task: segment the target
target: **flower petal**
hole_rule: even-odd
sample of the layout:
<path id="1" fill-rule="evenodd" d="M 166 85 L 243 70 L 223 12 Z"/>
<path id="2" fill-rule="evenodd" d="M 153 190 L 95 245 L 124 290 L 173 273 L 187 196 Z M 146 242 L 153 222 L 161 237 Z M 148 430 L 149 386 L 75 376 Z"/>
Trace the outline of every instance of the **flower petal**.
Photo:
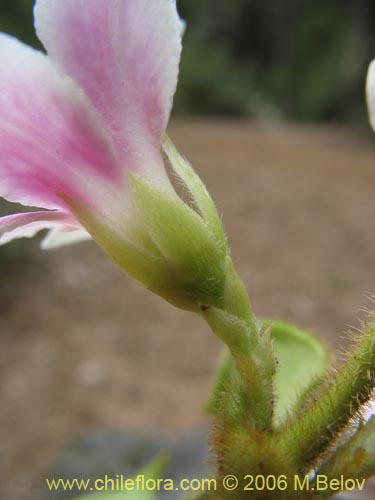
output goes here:
<path id="1" fill-rule="evenodd" d="M 368 70 L 366 88 L 368 109 L 369 113 L 370 123 L 375 132 L 375 58 L 371 63 Z"/>
<path id="2" fill-rule="evenodd" d="M 83 229 L 71 230 L 61 230 L 64 228 L 57 227 L 50 230 L 42 241 L 41 245 L 42 249 L 46 250 L 50 250 L 77 243 L 85 241 L 91 240 L 91 236 L 87 231 Z"/>
<path id="3" fill-rule="evenodd" d="M 68 214 L 58 210 L 56 211 L 43 211 L 23 213 L 11 215 L 0 218 L 0 245 L 7 243 L 14 239 L 26 237 L 32 237 L 39 231 L 43 229 L 60 227 L 59 228 L 65 227 L 66 230 L 71 230 L 79 227 L 79 224 L 74 222 Z"/>
<path id="4" fill-rule="evenodd" d="M 69 197 L 86 203 L 92 203 L 94 197 L 98 198 L 98 185 L 119 185 L 122 175 L 117 163 L 110 137 L 106 132 L 100 118 L 83 92 L 71 78 L 63 75 L 43 53 L 36 51 L 7 35 L 0 33 L 0 196 L 14 202 L 51 209 L 65 207 L 63 197 Z"/>
<path id="5" fill-rule="evenodd" d="M 102 116 L 112 135 L 124 167 L 134 170 L 159 183 L 168 183 L 160 153 L 162 133 L 166 128 L 176 87 L 181 47 L 181 22 L 177 13 L 175 0 L 36 0 L 35 17 L 37 32 L 52 59 L 66 72 L 78 82 Z"/>

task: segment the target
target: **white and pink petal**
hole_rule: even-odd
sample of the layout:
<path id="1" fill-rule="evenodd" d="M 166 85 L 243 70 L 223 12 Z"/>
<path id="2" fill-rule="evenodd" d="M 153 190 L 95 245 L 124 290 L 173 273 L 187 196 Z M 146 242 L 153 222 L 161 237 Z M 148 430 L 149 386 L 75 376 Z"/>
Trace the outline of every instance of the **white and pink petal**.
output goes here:
<path id="1" fill-rule="evenodd" d="M 0 34 L 0 195 L 8 200 L 26 205 L 54 209 L 66 209 L 65 199 L 69 198 L 82 205 L 92 208 L 105 205 L 106 201 L 101 194 L 110 188 L 117 192 L 123 182 L 123 175 L 117 161 L 115 150 L 103 123 L 86 96 L 73 79 L 62 74 L 46 55 L 30 48 L 8 35 Z M 99 190 L 99 186 L 107 188 Z"/>
<path id="2" fill-rule="evenodd" d="M 175 0 L 36 0 L 35 15 L 37 33 L 49 55 L 63 70 L 78 82 L 102 117 L 111 133 L 124 168 L 137 171 L 165 188 L 170 189 L 160 153 L 162 134 L 166 128 L 171 110 L 173 97 L 176 88 L 181 48 L 181 22 L 177 13 Z"/>
<path id="3" fill-rule="evenodd" d="M 51 250 L 74 244 L 81 242 L 87 241 L 92 239 L 90 235 L 86 230 L 82 229 L 75 229 L 71 230 L 70 228 L 58 226 L 51 229 L 50 230 L 42 241 L 41 244 L 42 249 L 47 250 Z"/>
<path id="4" fill-rule="evenodd" d="M 81 226 L 68 214 L 57 210 L 55 211 L 43 211 L 22 213 L 10 215 L 0 218 L 0 246 L 15 239 L 28 237 L 29 238 L 34 236 L 35 234 L 44 229 L 58 228 L 65 231 L 77 231 Z"/>

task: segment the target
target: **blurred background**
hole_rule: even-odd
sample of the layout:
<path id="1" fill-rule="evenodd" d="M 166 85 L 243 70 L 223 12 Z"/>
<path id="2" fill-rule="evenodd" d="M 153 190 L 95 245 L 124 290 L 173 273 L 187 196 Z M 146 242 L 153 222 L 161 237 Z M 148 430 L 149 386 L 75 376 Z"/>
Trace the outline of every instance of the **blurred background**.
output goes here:
<path id="1" fill-rule="evenodd" d="M 368 297 L 374 291 L 375 247 L 375 155 L 373 136 L 369 128 L 364 95 L 365 77 L 369 61 L 374 57 L 374 2 L 370 0 L 230 0 L 178 0 L 179 12 L 187 21 L 179 85 L 169 132 L 180 150 L 189 158 L 209 188 L 222 214 L 236 264 L 249 290 L 257 315 L 289 321 L 314 331 L 336 351 L 351 327 L 356 328 L 363 307 L 372 307 Z M 209 425 L 201 411 L 222 350 L 219 343 L 199 319 L 172 308 L 133 283 L 108 261 L 92 242 L 43 254 L 35 241 L 15 241 L 0 250 L 0 498 L 20 500 L 63 498 L 63 494 L 50 496 L 43 487 L 44 476 L 100 471 L 113 459 L 111 472 L 138 465 L 144 459 L 144 432 L 157 439 L 146 453 L 147 457 L 168 440 L 193 444 Z M 0 0 L 0 28 L 39 48 L 32 26 L 32 0 Z M 130 459 L 118 445 L 139 431 L 141 443 Z M 190 446 L 191 459 L 199 470 L 200 449 Z M 10 213 L 18 208 L 0 200 L 0 214 Z"/>

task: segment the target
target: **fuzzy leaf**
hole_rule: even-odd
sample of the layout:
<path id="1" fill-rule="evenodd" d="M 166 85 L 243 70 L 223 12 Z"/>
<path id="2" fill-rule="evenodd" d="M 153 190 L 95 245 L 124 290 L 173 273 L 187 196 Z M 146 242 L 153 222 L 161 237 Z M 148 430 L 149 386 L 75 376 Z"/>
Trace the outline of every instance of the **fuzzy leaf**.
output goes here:
<path id="1" fill-rule="evenodd" d="M 327 348 L 318 340 L 308 333 L 294 326 L 281 322 L 274 322 L 272 326 L 271 336 L 273 341 L 274 350 L 279 364 L 275 379 L 277 400 L 276 403 L 276 419 L 278 423 L 282 422 L 287 416 L 298 404 L 301 396 L 307 391 L 325 374 L 329 367 L 331 357 Z"/>

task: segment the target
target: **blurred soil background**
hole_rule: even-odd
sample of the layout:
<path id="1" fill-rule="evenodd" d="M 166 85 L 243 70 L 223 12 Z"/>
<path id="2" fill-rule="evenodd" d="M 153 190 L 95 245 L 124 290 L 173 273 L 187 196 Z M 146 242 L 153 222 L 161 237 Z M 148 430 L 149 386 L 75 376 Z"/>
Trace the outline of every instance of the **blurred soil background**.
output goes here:
<path id="1" fill-rule="evenodd" d="M 368 295 L 374 292 L 375 248 L 375 147 L 368 125 L 363 91 L 367 64 L 373 56 L 373 5 L 372 1 L 254 0 L 182 0 L 177 3 L 188 23 L 178 95 L 169 133 L 182 153 L 187 156 L 207 185 L 223 217 L 235 263 L 249 291 L 256 315 L 289 321 L 314 331 L 336 351 L 351 326 L 357 329 L 361 308 L 373 307 Z M 37 500 L 44 478 L 64 446 L 74 435 L 91 430 L 139 431 L 185 437 L 209 425 L 201 411 L 223 348 L 199 318 L 174 309 L 130 280 L 90 242 L 48 253 L 40 251 L 37 240 L 14 242 L 0 249 L 0 496 L 6 500 Z M 32 31 L 31 0 L 2 0 L 0 7 L 0 29 L 38 46 Z M 18 209 L 0 201 L 1 215 Z"/>

